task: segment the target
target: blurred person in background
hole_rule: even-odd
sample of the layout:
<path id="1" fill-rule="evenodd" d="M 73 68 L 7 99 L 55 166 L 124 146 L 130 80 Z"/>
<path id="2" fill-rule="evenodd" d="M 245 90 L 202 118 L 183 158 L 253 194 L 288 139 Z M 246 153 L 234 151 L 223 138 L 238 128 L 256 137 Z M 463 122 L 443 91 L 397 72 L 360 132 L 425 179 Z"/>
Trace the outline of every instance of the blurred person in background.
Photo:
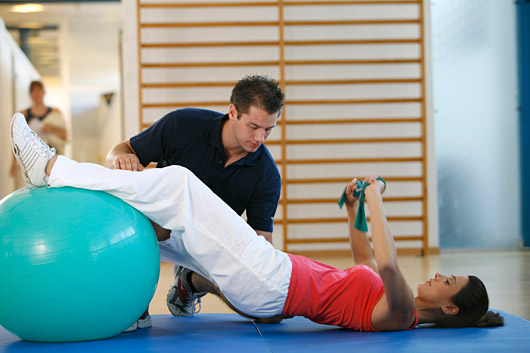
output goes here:
<path id="1" fill-rule="evenodd" d="M 40 81 L 32 81 L 29 88 L 29 92 L 32 102 L 32 106 L 20 112 L 24 115 L 28 124 L 39 136 L 45 142 L 50 146 L 56 149 L 59 154 L 64 154 L 64 148 L 67 141 L 67 133 L 64 120 L 60 112 L 57 108 L 46 106 L 44 102 L 45 90 L 43 83 Z M 18 165 L 13 157 L 9 175 L 16 178 L 16 183 L 15 185 L 17 189 L 25 185 L 18 171 Z"/>

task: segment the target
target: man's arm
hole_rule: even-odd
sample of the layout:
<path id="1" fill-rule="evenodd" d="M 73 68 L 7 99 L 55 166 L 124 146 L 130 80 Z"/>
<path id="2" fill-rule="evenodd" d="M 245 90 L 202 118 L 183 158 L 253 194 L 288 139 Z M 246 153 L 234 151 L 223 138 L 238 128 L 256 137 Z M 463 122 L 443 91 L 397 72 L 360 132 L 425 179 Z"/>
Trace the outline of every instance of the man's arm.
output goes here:
<path id="1" fill-rule="evenodd" d="M 256 230 L 256 233 L 261 236 L 263 236 L 266 240 L 272 244 L 272 232 L 268 232 L 264 231 Z"/>
<path id="2" fill-rule="evenodd" d="M 262 192 L 254 196 L 246 210 L 247 221 L 250 226 L 255 230 L 257 234 L 264 237 L 269 243 L 273 243 L 272 233 L 273 225 L 273 218 L 276 212 L 280 194 L 281 183 L 278 181 L 277 185 L 272 184 L 262 189 Z"/>
<path id="3" fill-rule="evenodd" d="M 116 145 L 111 149 L 107 155 L 107 162 L 110 168 L 114 169 L 118 169 L 134 171 L 139 171 L 143 170 L 143 166 L 141 164 L 137 155 L 131 146 L 129 141 L 125 141 Z"/>

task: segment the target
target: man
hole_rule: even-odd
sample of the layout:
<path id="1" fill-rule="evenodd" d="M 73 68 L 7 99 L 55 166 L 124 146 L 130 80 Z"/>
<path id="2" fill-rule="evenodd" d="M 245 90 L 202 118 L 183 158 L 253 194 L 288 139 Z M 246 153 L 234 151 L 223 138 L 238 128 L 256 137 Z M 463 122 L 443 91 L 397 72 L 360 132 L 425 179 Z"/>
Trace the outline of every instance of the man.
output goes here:
<path id="1" fill-rule="evenodd" d="M 115 146 L 108 154 L 107 161 L 112 168 L 140 171 L 151 162 L 156 162 L 158 168 L 170 165 L 180 165 L 189 169 L 216 194 L 235 211 L 240 215 L 246 210 L 247 222 L 257 233 L 272 243 L 273 218 L 277 207 L 281 189 L 281 182 L 279 172 L 271 155 L 263 144 L 271 133 L 281 113 L 284 102 L 284 95 L 276 82 L 268 77 L 256 75 L 243 78 L 233 88 L 227 114 L 201 109 L 181 109 L 169 113 L 146 130 L 126 141 Z M 174 316 L 193 316 L 196 305 L 205 293 L 195 291 L 190 279 L 193 272 L 180 266 L 175 266 L 175 282 L 169 291 L 167 298 L 168 308 Z M 148 310 L 129 330 L 151 326 Z M 154 228 L 158 233 L 164 230 L 155 224 Z"/>

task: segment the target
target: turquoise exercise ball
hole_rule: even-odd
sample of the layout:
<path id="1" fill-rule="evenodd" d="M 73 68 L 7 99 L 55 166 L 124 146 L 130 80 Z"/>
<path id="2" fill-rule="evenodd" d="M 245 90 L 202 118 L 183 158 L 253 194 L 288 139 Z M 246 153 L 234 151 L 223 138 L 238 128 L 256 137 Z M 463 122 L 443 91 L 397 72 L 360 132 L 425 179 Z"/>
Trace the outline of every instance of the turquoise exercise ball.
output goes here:
<path id="1" fill-rule="evenodd" d="M 0 201 L 0 325 L 23 340 L 43 342 L 67 342 L 103 339 L 119 334 L 137 320 L 148 306 L 154 294 L 158 280 L 160 267 L 160 258 L 157 239 L 149 220 L 142 214 L 121 200 L 107 193 L 67 187 L 61 188 L 44 188 L 32 189 L 24 188 L 16 191 Z"/>

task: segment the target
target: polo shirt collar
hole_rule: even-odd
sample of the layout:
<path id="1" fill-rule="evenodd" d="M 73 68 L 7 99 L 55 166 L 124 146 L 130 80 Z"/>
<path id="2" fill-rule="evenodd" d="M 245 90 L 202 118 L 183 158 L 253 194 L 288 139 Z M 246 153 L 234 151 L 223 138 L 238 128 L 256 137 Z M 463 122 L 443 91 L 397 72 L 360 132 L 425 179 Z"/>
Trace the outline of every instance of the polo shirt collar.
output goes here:
<path id="1" fill-rule="evenodd" d="M 212 119 L 209 126 L 206 136 L 206 142 L 211 145 L 223 151 L 223 148 L 221 142 L 221 136 L 223 123 L 228 120 L 228 114 L 225 114 L 224 116 L 217 118 Z"/>
<path id="2" fill-rule="evenodd" d="M 223 147 L 221 143 L 222 127 L 224 122 L 228 120 L 228 114 L 226 114 L 219 118 L 212 119 L 208 131 L 206 135 L 206 142 L 224 153 Z M 246 156 L 232 164 L 237 165 L 247 165 L 252 166 L 256 165 L 259 157 L 263 153 L 264 147 L 262 144 L 255 152 L 247 154 Z"/>

